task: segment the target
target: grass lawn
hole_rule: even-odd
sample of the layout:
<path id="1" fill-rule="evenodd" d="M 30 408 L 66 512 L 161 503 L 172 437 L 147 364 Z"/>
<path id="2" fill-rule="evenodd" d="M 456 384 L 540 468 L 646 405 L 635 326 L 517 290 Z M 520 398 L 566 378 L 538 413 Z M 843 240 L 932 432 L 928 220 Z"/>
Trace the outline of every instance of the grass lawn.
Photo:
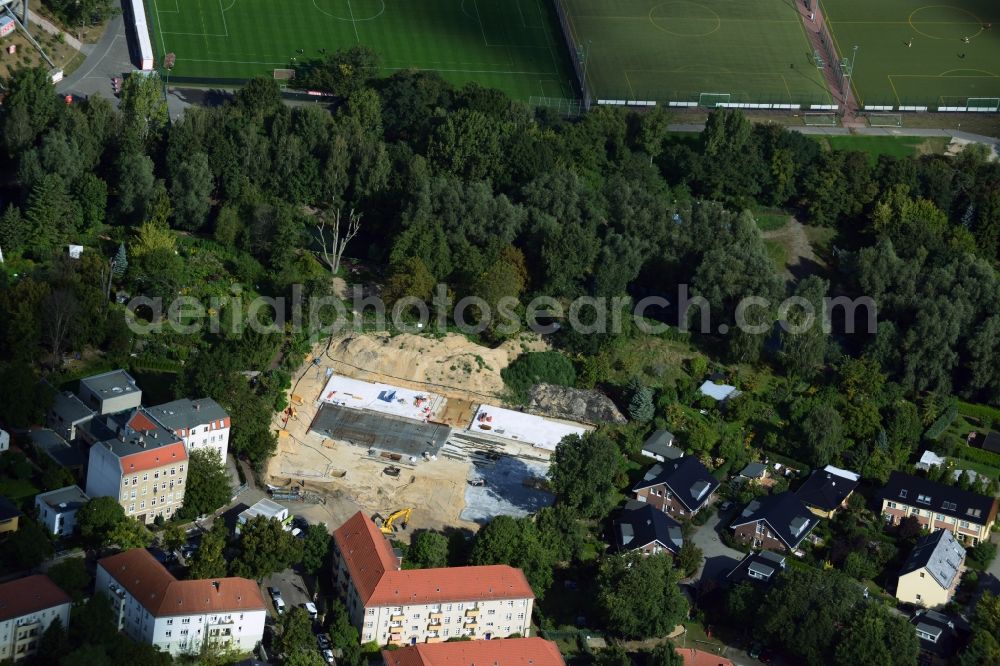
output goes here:
<path id="1" fill-rule="evenodd" d="M 560 0 L 569 16 L 574 42 L 582 52 L 592 94 L 596 99 L 675 101 L 699 101 L 700 93 L 721 93 L 727 95 L 714 101 L 829 104 L 828 90 L 814 62 L 798 11 L 790 0 L 714 0 L 710 2 L 689 0 Z"/>
<path id="2" fill-rule="evenodd" d="M 41 492 L 31 481 L 12 478 L 0 478 L 0 495 L 7 498 L 16 504 L 20 504 L 25 500 Z"/>
<path id="3" fill-rule="evenodd" d="M 758 227 L 762 232 L 773 231 L 784 228 L 788 225 L 790 218 L 789 214 L 779 211 L 768 212 L 762 211 L 753 213 Z"/>
<path id="4" fill-rule="evenodd" d="M 965 469 L 972 470 L 981 475 L 996 479 L 1000 479 L 1000 469 L 989 465 L 960 458 L 949 457 L 948 459 L 954 463 L 957 469 Z"/>
<path id="5" fill-rule="evenodd" d="M 885 154 L 901 158 L 926 154 L 943 154 L 950 141 L 949 137 L 888 136 L 831 136 L 823 138 L 823 142 L 832 149 L 862 151 L 869 155 L 873 163 L 879 155 Z"/>
<path id="6" fill-rule="evenodd" d="M 878 0 L 820 0 L 840 56 L 853 57 L 853 46 L 858 45 L 853 82 L 860 102 L 865 105 L 886 105 L 975 106 L 997 108 L 1000 104 L 1000 7 L 996 0 Z M 988 23 L 999 25 L 986 29 Z M 972 97 L 980 101 L 967 102 Z"/>
<path id="7" fill-rule="evenodd" d="M 775 268 L 779 273 L 784 271 L 788 263 L 788 251 L 782 243 L 776 240 L 764 239 L 764 243 L 768 256 L 771 260 Z"/>
<path id="8" fill-rule="evenodd" d="M 370 46 L 379 54 L 384 75 L 406 68 L 433 70 L 457 85 L 475 81 L 525 100 L 532 96 L 575 97 L 565 47 L 549 4 L 544 0 L 291 0 L 276 5 L 261 0 L 148 0 L 147 9 L 157 62 L 168 52 L 176 53 L 176 65 L 170 76 L 172 81 L 238 82 L 259 74 L 271 75 L 275 69 L 293 68 L 295 64 L 359 44 Z"/>

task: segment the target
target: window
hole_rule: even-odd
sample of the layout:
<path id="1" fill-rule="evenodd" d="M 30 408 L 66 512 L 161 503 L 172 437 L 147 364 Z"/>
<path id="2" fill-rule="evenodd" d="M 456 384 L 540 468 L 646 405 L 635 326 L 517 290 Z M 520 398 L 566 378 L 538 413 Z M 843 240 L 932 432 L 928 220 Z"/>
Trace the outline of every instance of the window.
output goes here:
<path id="1" fill-rule="evenodd" d="M 136 485 L 138 481 L 138 477 L 137 476 L 133 476 L 132 479 L 132 485 Z"/>
<path id="2" fill-rule="evenodd" d="M 182 624 L 189 624 L 190 622 L 190 618 L 186 618 L 182 619 Z"/>
<path id="3" fill-rule="evenodd" d="M 180 632 L 181 637 L 182 636 L 184 636 L 188 635 L 188 631 L 187 629 L 182 629 Z"/>
<path id="4" fill-rule="evenodd" d="M 155 506 L 157 501 L 155 497 L 153 499 L 152 497 L 150 504 L 151 506 Z"/>
<path id="5" fill-rule="evenodd" d="M 145 509 L 145 502 L 143 501 L 142 503 L 141 501 L 139 507 L 141 511 Z"/>
<path id="6" fill-rule="evenodd" d="M 953 511 L 957 509 L 957 504 L 953 502 L 945 501 L 944 500 L 942 507 L 945 510 L 949 510 Z"/>
<path id="7" fill-rule="evenodd" d="M 918 594 L 916 596 L 916 600 L 920 601 L 921 599 L 922 601 L 922 595 Z"/>
<path id="8" fill-rule="evenodd" d="M 920 572 L 919 577 L 921 578 L 925 578 L 925 572 Z"/>
<path id="9" fill-rule="evenodd" d="M 134 513 L 135 511 L 135 505 L 136 504 L 132 503 L 129 508 L 129 512 Z"/>
<path id="10" fill-rule="evenodd" d="M 929 504 L 931 503 L 931 496 L 928 495 L 918 494 L 917 501 L 918 503 Z"/>
<path id="11" fill-rule="evenodd" d="M 965 529 L 969 529 L 971 524 L 967 521 L 961 521 L 960 523 L 960 527 Z"/>
<path id="12" fill-rule="evenodd" d="M 169 638 L 172 636 L 172 631 L 166 631 L 165 634 L 166 637 Z"/>
<path id="13" fill-rule="evenodd" d="M 130 499 L 133 499 L 133 501 L 136 497 L 136 491 L 134 490 L 132 490 L 130 494 Z"/>
<path id="14" fill-rule="evenodd" d="M 166 623 L 168 625 L 172 625 L 173 623 L 173 619 L 168 619 Z"/>
<path id="15" fill-rule="evenodd" d="M 904 499 L 908 497 L 908 492 L 906 489 L 902 489 L 899 493 L 899 497 Z"/>
<path id="16" fill-rule="evenodd" d="M 375 613 L 375 609 L 373 608 L 371 608 L 367 610 L 367 614 L 372 617 Z"/>
<path id="17" fill-rule="evenodd" d="M 890 502 L 887 502 L 887 508 L 895 509 L 897 508 L 897 504 L 894 502 Z"/>
<path id="18" fill-rule="evenodd" d="M 158 484 L 153 483 L 152 491 L 154 494 L 157 493 L 158 489 Z"/>
<path id="19" fill-rule="evenodd" d="M 148 481 L 148 473 L 144 473 L 143 476 L 143 481 Z"/>
<path id="20" fill-rule="evenodd" d="M 176 468 L 174 467 L 173 466 L 170 470 L 170 475 L 175 475 L 176 473 Z"/>

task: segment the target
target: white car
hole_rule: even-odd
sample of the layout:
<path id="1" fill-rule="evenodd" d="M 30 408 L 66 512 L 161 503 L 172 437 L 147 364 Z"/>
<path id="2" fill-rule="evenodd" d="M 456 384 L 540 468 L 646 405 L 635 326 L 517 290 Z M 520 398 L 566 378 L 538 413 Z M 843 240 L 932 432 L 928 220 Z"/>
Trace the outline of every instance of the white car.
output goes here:
<path id="1" fill-rule="evenodd" d="M 335 660 L 334 655 L 331 649 L 326 649 L 321 652 L 323 658 L 327 664 L 336 664 Z"/>
<path id="2" fill-rule="evenodd" d="M 285 609 L 285 603 L 280 596 L 276 596 L 273 600 L 276 612 L 280 615 L 284 613 Z"/>
<path id="3" fill-rule="evenodd" d="M 306 611 L 309 615 L 310 619 L 314 620 L 317 618 L 318 612 L 317 608 L 314 603 L 310 602 L 302 603 L 302 606 Z"/>

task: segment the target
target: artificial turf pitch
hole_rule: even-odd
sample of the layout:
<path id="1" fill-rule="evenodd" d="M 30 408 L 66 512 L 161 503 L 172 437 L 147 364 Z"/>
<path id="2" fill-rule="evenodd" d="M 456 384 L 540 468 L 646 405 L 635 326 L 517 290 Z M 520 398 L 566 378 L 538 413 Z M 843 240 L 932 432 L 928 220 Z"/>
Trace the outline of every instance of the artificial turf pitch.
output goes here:
<path id="1" fill-rule="evenodd" d="M 552 11 L 545 0 L 285 0 L 278 2 L 262 0 L 145 0 L 158 62 L 169 52 L 176 54 L 176 64 L 169 76 L 175 81 L 236 82 L 279 69 L 293 68 L 295 64 L 362 43 L 378 52 L 384 75 L 406 68 L 438 71 L 445 79 L 459 85 L 472 81 L 507 91 L 513 97 L 526 100 L 533 96 L 573 99 L 575 95 L 565 48 Z"/>
<path id="2" fill-rule="evenodd" d="M 569 17 L 574 38 L 587 63 L 587 77 L 592 96 L 599 99 L 666 101 L 698 101 L 701 93 L 729 93 L 731 102 L 823 104 L 832 103 L 821 73 L 817 67 L 799 15 L 793 0 L 560 0 Z"/>
<path id="3" fill-rule="evenodd" d="M 965 106 L 968 98 L 1000 98 L 1000 1 L 991 0 L 820 0 L 836 45 L 843 56 L 853 56 L 853 45 L 859 45 L 852 82 L 859 101 L 864 105 Z M 986 105 L 991 102 L 980 101 L 973 104 Z M 994 99 L 992 103 L 995 108 L 1000 99 Z"/>

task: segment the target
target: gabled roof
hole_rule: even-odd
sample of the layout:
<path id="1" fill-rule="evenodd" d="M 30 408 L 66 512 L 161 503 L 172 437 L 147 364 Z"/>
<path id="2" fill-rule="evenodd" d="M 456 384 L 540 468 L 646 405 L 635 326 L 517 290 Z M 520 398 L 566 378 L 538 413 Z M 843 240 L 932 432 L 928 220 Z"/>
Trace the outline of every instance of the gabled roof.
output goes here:
<path id="1" fill-rule="evenodd" d="M 381 653 L 386 666 L 564 666 L 565 663 L 555 643 L 536 637 L 529 638 L 517 638 L 424 644 L 414 645 L 391 651 L 387 650 Z"/>
<path id="2" fill-rule="evenodd" d="M 149 408 L 149 413 L 162 425 L 173 432 L 182 430 L 187 431 L 195 427 L 212 422 L 229 419 L 228 413 L 214 400 L 210 398 L 195 400 L 185 398 Z"/>
<path id="3" fill-rule="evenodd" d="M 176 580 L 146 549 L 136 548 L 97 561 L 99 565 L 154 616 L 190 615 L 203 613 L 265 611 L 265 605 L 259 588 L 255 582 L 247 579 L 234 577 L 196 580 Z"/>
<path id="4" fill-rule="evenodd" d="M 17 579 L 0 584 L 0 622 L 60 605 L 72 603 L 71 597 L 67 594 L 45 575 L 39 574 Z"/>
<path id="5" fill-rule="evenodd" d="M 759 521 L 764 521 L 778 537 L 790 550 L 794 550 L 816 526 L 818 520 L 800 499 L 791 492 L 784 492 L 776 495 L 760 497 L 751 501 L 736 520 L 731 524 L 732 528 Z"/>
<path id="6" fill-rule="evenodd" d="M 932 511 L 982 525 L 991 524 L 996 518 L 999 503 L 996 499 L 911 475 L 895 471 L 890 474 L 888 482 L 881 492 L 884 499 Z"/>
<path id="7" fill-rule="evenodd" d="M 665 513 L 646 503 L 631 500 L 613 522 L 613 530 L 614 546 L 621 551 L 629 551 L 641 548 L 655 542 L 674 553 L 678 553 L 683 545 L 681 525 Z"/>
<path id="8" fill-rule="evenodd" d="M 683 662 L 683 666 L 734 666 L 734 662 L 727 658 L 713 653 L 693 648 L 676 647 L 675 652 L 682 657 Z"/>
<path id="9" fill-rule="evenodd" d="M 996 453 L 1000 453 L 1000 433 L 991 430 L 984 438 L 981 446 L 984 450 Z"/>
<path id="10" fill-rule="evenodd" d="M 904 564 L 900 573 L 900 577 L 925 568 L 935 582 L 943 589 L 949 589 L 955 581 L 965 557 L 966 551 L 955 539 L 952 532 L 942 529 L 920 538 Z"/>
<path id="11" fill-rule="evenodd" d="M 704 465 L 695 456 L 687 456 L 655 465 L 648 470 L 643 480 L 633 487 L 633 492 L 658 485 L 665 485 L 682 504 L 690 511 L 695 511 L 705 504 L 711 495 L 719 487 L 719 481 L 712 476 Z"/>
<path id="12" fill-rule="evenodd" d="M 654 454 L 659 455 L 667 459 L 674 459 L 683 457 L 684 453 L 681 449 L 672 445 L 675 436 L 667 430 L 657 430 L 649 436 L 641 448 L 642 451 L 647 451 Z"/>
<path id="13" fill-rule="evenodd" d="M 839 507 L 858 486 L 860 478 L 857 474 L 831 466 L 827 467 L 821 470 L 815 470 L 802 486 L 795 492 L 806 505 L 825 511 L 831 511 Z"/>
<path id="14" fill-rule="evenodd" d="M 764 477 L 768 469 L 767 465 L 759 462 L 751 462 L 746 465 L 740 473 L 740 476 L 752 479 L 759 479 Z"/>
<path id="15" fill-rule="evenodd" d="M 363 513 L 357 512 L 333 533 L 334 541 L 362 602 L 367 606 L 425 604 L 458 601 L 535 598 L 522 571 L 506 565 L 476 566 L 410 570 L 402 571 L 387 539 Z"/>
<path id="16" fill-rule="evenodd" d="M 966 636 L 969 632 L 969 627 L 961 618 L 948 616 L 934 610 L 921 610 L 916 613 L 910 622 L 913 626 L 918 638 L 921 651 L 929 652 L 945 659 L 949 659 L 957 653 Z"/>

